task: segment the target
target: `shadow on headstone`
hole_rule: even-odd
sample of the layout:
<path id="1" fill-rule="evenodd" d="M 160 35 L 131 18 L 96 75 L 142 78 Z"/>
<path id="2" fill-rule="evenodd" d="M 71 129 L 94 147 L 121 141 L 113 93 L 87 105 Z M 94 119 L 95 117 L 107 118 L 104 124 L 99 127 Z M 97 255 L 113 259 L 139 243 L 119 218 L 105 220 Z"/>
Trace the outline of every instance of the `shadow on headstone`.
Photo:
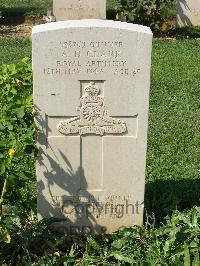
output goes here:
<path id="1" fill-rule="evenodd" d="M 191 12 L 190 7 L 189 8 L 188 4 L 186 0 L 178 0 L 177 5 L 177 26 L 180 27 L 192 26 L 193 24 L 193 23 L 189 17 L 186 13 L 186 11 L 189 12 Z"/>
<path id="2" fill-rule="evenodd" d="M 93 215 L 93 211 L 101 207 L 99 202 L 86 190 L 88 186 L 84 173 L 84 169 L 79 166 L 75 173 L 67 157 L 60 151 L 60 154 L 66 164 L 65 169 L 55 160 L 48 155 L 44 154 L 40 157 L 42 158 L 46 157 L 50 163 L 51 171 L 46 170 L 44 173 L 48 186 L 48 191 L 51 198 L 53 204 L 50 204 L 43 194 L 43 190 L 45 190 L 45 185 L 43 181 L 38 181 L 38 201 L 40 201 L 39 207 L 43 209 L 41 214 L 39 209 L 38 213 L 47 218 L 52 218 L 50 217 L 58 218 L 58 220 L 63 219 L 63 222 L 56 222 L 53 224 L 53 228 L 62 233 L 75 234 L 83 234 L 90 233 L 95 234 L 104 233 L 105 229 L 96 223 L 97 214 Z M 57 196 L 52 194 L 52 186 L 55 190 L 55 186 L 63 191 L 67 191 L 65 195 Z M 84 192 L 83 201 L 79 190 L 81 185 L 81 191 Z M 38 160 L 38 163 L 42 165 L 44 160 Z"/>
<path id="3" fill-rule="evenodd" d="M 143 224 L 144 187 L 148 118 L 148 100 L 149 96 L 152 34 L 151 30 L 143 26 L 105 20 L 69 20 L 34 27 L 32 36 L 33 50 L 34 103 L 37 108 L 36 123 L 40 131 L 38 142 L 40 156 L 37 161 L 37 176 L 39 188 L 38 205 L 39 219 L 54 217 L 60 218 L 66 217 L 66 225 L 68 233 L 105 233 L 111 233 L 116 231 L 120 228 Z M 136 55 L 131 52 L 136 50 Z"/>

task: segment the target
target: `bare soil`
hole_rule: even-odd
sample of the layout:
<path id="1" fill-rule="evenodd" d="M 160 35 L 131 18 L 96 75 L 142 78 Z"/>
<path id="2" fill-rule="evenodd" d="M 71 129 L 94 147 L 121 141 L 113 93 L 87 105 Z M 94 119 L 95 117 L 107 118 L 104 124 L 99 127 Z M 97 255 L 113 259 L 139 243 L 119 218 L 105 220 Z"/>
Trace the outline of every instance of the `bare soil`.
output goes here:
<path id="1" fill-rule="evenodd" d="M 11 37 L 29 37 L 31 35 L 31 31 L 32 27 L 31 25 L 22 24 L 20 25 L 0 25 L 0 38 Z"/>
<path id="2" fill-rule="evenodd" d="M 33 19 L 27 19 L 22 23 L 18 23 L 20 22 L 15 21 L 8 23 L 4 23 L 0 24 L 0 38 L 5 38 L 5 37 L 9 38 L 20 37 L 30 37 L 31 35 L 31 33 L 32 27 L 36 25 L 45 23 L 45 20 L 43 19 L 31 20 Z"/>

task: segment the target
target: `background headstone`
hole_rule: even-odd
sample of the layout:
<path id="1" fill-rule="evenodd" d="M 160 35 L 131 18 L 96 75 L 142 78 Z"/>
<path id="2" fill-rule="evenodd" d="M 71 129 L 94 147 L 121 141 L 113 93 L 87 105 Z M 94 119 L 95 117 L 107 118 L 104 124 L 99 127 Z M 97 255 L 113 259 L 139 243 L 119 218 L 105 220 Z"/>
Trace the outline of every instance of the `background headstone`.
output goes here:
<path id="1" fill-rule="evenodd" d="M 56 21 L 70 20 L 75 19 L 106 19 L 106 0 L 54 0 L 53 3 L 53 11 L 55 18 L 56 16 Z"/>
<path id="2" fill-rule="evenodd" d="M 50 217 L 64 217 L 69 219 L 64 225 L 70 233 L 88 231 L 93 233 L 112 232 L 124 227 L 135 225 L 142 225 L 143 221 L 146 152 L 147 144 L 148 111 L 149 97 L 152 33 L 148 27 L 120 22 L 97 20 L 72 21 L 58 22 L 34 27 L 32 36 L 33 48 L 34 104 L 38 114 L 36 120 L 40 133 L 38 139 L 39 157 L 37 163 L 38 195 L 38 210 L 39 218 Z"/>
<path id="3" fill-rule="evenodd" d="M 178 0 L 178 4 L 177 19 L 177 25 L 178 27 L 191 26 L 191 25 L 196 26 L 200 25 L 200 1 L 198 0 Z"/>

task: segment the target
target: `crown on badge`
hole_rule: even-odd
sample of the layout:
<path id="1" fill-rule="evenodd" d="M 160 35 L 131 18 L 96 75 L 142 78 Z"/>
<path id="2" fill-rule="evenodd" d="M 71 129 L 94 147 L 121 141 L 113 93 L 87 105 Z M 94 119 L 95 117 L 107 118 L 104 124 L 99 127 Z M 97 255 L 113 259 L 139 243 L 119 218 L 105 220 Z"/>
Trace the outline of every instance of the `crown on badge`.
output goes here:
<path id="1" fill-rule="evenodd" d="M 88 85 L 84 88 L 84 92 L 90 95 L 91 96 L 96 96 L 100 93 L 100 89 L 98 87 L 95 83 L 96 82 L 90 82 L 89 85 Z"/>

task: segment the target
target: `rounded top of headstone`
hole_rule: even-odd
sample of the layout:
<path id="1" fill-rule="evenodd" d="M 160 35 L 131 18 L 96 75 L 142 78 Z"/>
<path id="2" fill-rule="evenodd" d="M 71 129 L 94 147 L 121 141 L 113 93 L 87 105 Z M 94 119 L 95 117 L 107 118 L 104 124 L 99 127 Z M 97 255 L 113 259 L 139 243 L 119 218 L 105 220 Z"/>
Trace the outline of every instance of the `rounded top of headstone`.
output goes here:
<path id="1" fill-rule="evenodd" d="M 93 28 L 91 27 L 98 28 L 109 28 L 126 30 L 130 31 L 143 33 L 152 35 L 152 30 L 148 27 L 136 24 L 129 23 L 116 21 L 109 20 L 89 19 L 84 19 L 82 20 L 71 20 L 55 22 L 39 25 L 33 27 L 32 34 L 43 33 L 41 32 L 49 31 L 65 29 L 70 28 Z"/>

